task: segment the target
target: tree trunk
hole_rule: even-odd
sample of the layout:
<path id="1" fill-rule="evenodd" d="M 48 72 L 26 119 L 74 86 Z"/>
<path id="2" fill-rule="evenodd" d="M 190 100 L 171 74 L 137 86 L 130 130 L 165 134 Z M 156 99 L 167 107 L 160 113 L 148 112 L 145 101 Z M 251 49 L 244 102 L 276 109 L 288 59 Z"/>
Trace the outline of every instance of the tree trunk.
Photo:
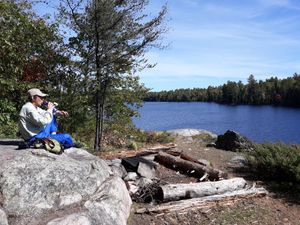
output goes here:
<path id="1" fill-rule="evenodd" d="M 164 215 L 172 212 L 177 211 L 181 213 L 184 213 L 190 210 L 195 210 L 203 208 L 207 208 L 215 206 L 232 204 L 236 201 L 247 198 L 265 196 L 268 192 L 263 188 L 252 188 L 248 189 L 244 189 L 226 193 L 218 195 L 207 196 L 199 198 L 188 199 L 166 203 L 151 207 L 147 208 L 142 208 L 137 210 L 136 213 L 140 214 L 145 213 L 155 213 Z"/>
<path id="2" fill-rule="evenodd" d="M 208 166 L 204 166 L 198 163 L 193 162 L 182 159 L 163 152 L 159 152 L 158 155 L 155 156 L 155 160 L 163 165 L 172 169 L 180 170 L 181 171 L 189 175 L 195 176 L 200 178 L 206 174 L 208 174 L 208 179 L 211 180 L 218 180 L 221 178 L 226 178 L 227 174 L 221 171 Z"/>
<path id="3" fill-rule="evenodd" d="M 99 138 L 98 136 L 99 142 L 99 151 L 101 151 L 102 145 L 103 130 L 104 118 L 104 107 L 106 91 L 103 92 L 105 93 L 102 93 L 100 105 L 100 111 L 99 115 L 100 113 L 99 129 Z"/>
<path id="4" fill-rule="evenodd" d="M 99 90 L 97 90 L 96 97 L 96 127 L 95 136 L 94 149 L 97 151 L 99 151 L 99 143 L 100 127 L 100 105 L 99 94 Z"/>
<path id="5" fill-rule="evenodd" d="M 95 50 L 95 54 L 96 74 L 97 81 L 96 100 L 96 129 L 95 136 L 94 149 L 97 151 L 99 151 L 99 146 L 100 124 L 100 113 L 101 115 L 100 108 L 100 86 L 101 82 L 100 63 L 99 51 L 100 39 L 98 29 L 98 22 L 97 5 L 97 1 L 95 1 L 94 4 L 94 18 L 95 16 L 94 23 L 94 32 Z"/>
<path id="6" fill-rule="evenodd" d="M 159 200 L 168 201 L 178 200 L 182 199 L 195 198 L 212 195 L 221 194 L 238 190 L 245 188 L 247 182 L 242 178 L 234 178 L 226 180 L 211 182 L 192 183 L 186 184 L 170 184 L 164 185 L 160 187 L 160 193 L 159 195 L 161 199 Z"/>

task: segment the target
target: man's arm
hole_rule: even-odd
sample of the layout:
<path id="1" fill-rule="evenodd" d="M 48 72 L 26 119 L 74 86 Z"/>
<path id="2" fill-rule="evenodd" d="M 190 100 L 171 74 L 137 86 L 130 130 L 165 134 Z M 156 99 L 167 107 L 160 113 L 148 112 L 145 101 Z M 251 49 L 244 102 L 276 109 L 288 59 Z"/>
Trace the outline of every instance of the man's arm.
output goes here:
<path id="1" fill-rule="evenodd" d="M 68 117 L 69 115 L 69 113 L 67 111 L 59 110 L 56 112 L 56 115 L 59 115 L 64 117 Z"/>
<path id="2" fill-rule="evenodd" d="M 53 115 L 52 110 L 54 109 L 49 109 L 49 107 L 47 111 L 46 111 L 39 108 L 37 110 L 33 110 L 28 113 L 28 116 L 29 120 L 31 123 L 40 127 L 42 127 L 51 122 L 53 118 Z"/>

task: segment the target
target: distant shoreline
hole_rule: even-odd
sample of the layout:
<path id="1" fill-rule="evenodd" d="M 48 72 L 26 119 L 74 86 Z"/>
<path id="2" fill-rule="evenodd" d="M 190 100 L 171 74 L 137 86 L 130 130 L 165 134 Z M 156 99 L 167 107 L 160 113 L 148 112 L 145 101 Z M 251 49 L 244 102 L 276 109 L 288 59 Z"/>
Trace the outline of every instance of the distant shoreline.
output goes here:
<path id="1" fill-rule="evenodd" d="M 154 101 L 142 100 L 145 102 L 156 103 L 154 102 L 161 103 L 209 103 L 222 105 L 231 106 L 251 106 L 256 107 L 267 106 L 283 108 L 290 108 L 299 109 L 300 107 L 300 106 L 293 106 L 281 105 L 263 104 L 258 105 L 256 104 L 229 104 L 217 102 L 198 101 Z"/>

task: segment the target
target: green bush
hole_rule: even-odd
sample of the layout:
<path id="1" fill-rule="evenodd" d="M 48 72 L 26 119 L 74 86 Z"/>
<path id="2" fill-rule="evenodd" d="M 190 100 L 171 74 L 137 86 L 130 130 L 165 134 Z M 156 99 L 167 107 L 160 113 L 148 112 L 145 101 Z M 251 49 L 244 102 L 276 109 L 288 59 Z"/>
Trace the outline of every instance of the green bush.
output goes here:
<path id="1" fill-rule="evenodd" d="M 162 143 L 160 144 L 168 143 L 174 141 L 174 137 L 173 139 L 170 134 L 166 132 L 159 132 L 145 131 L 147 132 L 143 132 L 144 137 L 144 141 L 142 142 L 151 143 L 149 144 Z"/>
<path id="2" fill-rule="evenodd" d="M 138 148 L 138 146 L 136 142 L 133 141 L 129 143 L 127 147 L 129 149 L 133 150 L 137 150 Z"/>
<path id="3" fill-rule="evenodd" d="M 248 157 L 250 169 L 254 170 L 257 173 L 269 179 L 284 181 L 296 182 L 300 181 L 300 145 L 288 145 L 281 143 L 266 143 L 264 144 L 255 144 L 253 151 L 250 152 Z"/>
<path id="4" fill-rule="evenodd" d="M 13 103 L 10 101 L 4 98 L 5 99 L 0 99 L 0 138 L 15 138 L 18 130 L 17 122 L 18 114 Z"/>
<path id="5" fill-rule="evenodd" d="M 216 141 L 216 138 L 212 137 L 210 134 L 206 134 L 205 133 L 201 134 L 193 136 L 193 140 L 201 141 L 207 143 L 211 143 Z"/>

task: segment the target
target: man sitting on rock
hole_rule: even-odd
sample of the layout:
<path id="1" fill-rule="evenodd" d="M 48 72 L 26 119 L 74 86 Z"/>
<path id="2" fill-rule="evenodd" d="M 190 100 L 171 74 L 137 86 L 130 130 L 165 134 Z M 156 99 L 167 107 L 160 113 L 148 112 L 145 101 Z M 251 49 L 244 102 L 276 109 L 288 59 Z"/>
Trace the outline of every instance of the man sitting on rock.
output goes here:
<path id="1" fill-rule="evenodd" d="M 43 138 L 52 138 L 60 142 L 64 148 L 68 148 L 74 146 L 74 142 L 69 134 L 56 134 L 57 128 L 56 115 L 65 116 L 69 116 L 68 112 L 60 110 L 57 110 L 52 102 L 45 104 L 46 110 L 42 109 L 41 106 L 45 103 L 44 99 L 47 95 L 36 88 L 28 90 L 28 101 L 22 108 L 19 115 L 20 116 L 19 123 L 19 130 L 22 137 L 24 139 L 28 146 L 31 146 L 35 140 Z"/>

